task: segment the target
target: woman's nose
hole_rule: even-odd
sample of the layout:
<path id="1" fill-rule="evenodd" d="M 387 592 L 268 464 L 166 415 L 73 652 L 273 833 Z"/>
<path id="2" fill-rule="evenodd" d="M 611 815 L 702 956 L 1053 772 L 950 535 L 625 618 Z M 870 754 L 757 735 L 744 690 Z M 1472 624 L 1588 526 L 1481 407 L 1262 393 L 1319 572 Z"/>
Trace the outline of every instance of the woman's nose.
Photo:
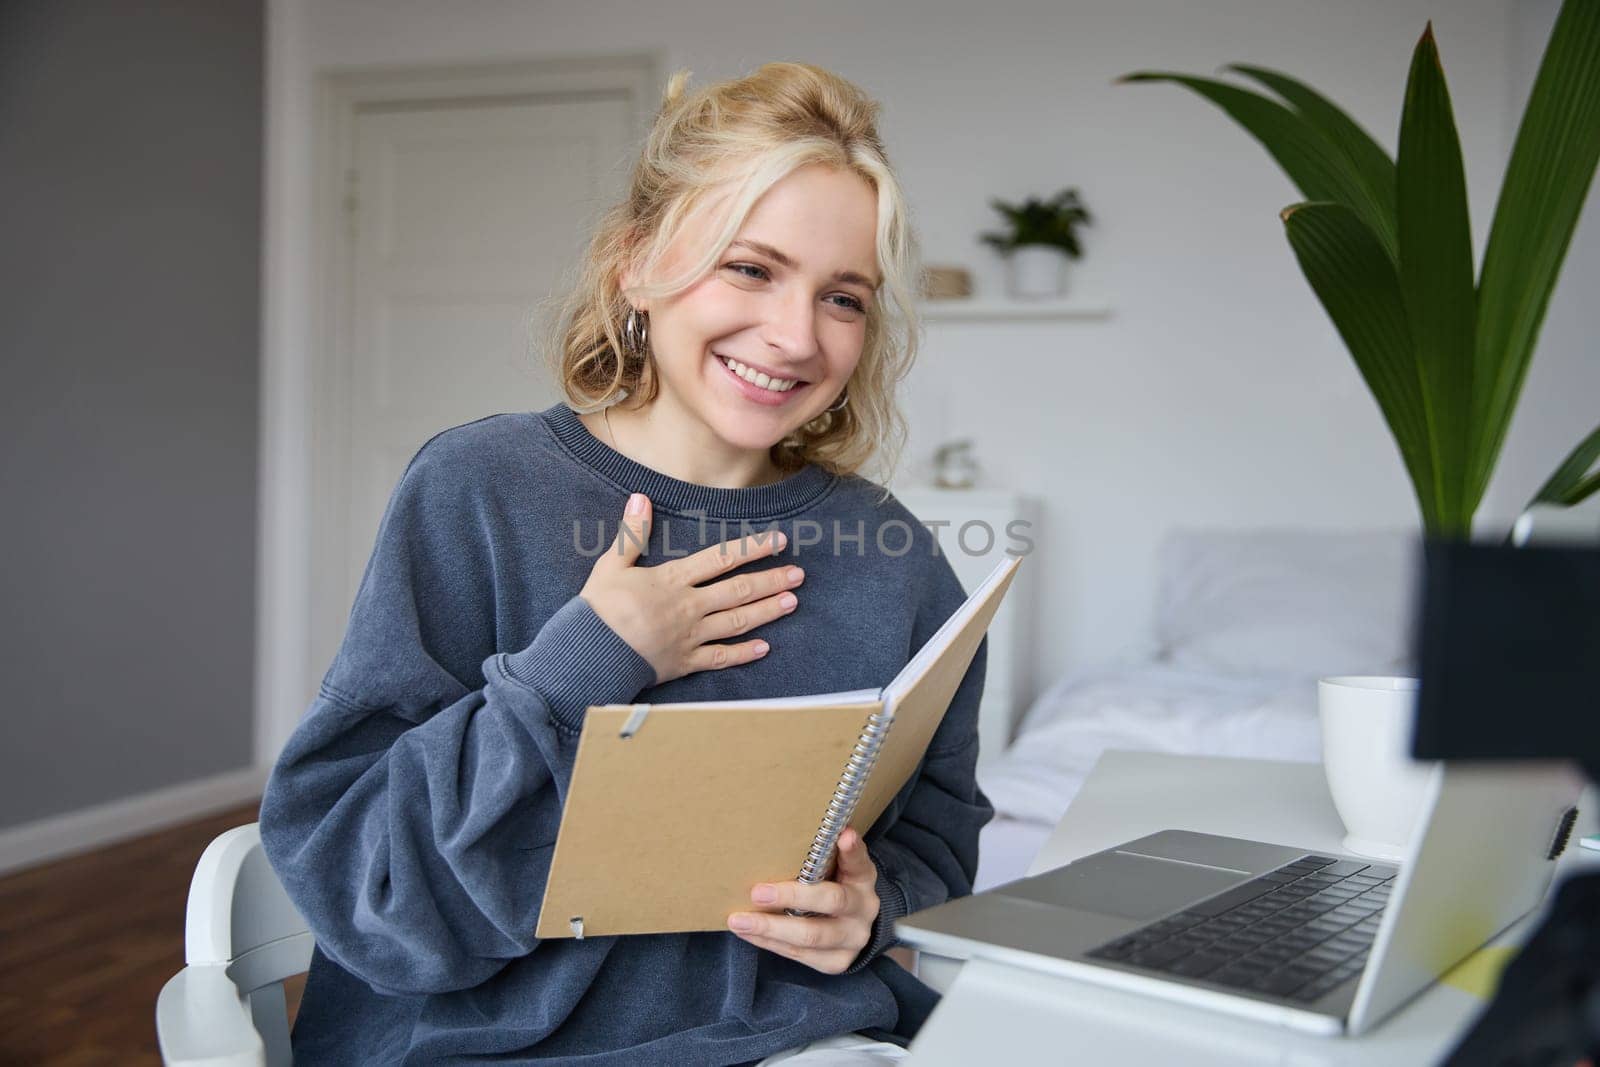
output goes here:
<path id="1" fill-rule="evenodd" d="M 801 359 L 811 356 L 817 349 L 816 311 L 814 303 L 807 293 L 795 290 L 784 294 L 770 303 L 768 316 L 763 330 L 764 338 L 768 345 L 790 359 Z"/>

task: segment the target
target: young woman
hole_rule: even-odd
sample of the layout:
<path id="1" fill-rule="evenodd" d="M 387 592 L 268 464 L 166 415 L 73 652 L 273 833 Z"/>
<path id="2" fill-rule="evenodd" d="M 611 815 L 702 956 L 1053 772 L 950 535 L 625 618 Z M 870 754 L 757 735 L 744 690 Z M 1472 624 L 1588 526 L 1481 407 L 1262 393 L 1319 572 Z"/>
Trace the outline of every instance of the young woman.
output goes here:
<path id="1" fill-rule="evenodd" d="M 602 219 L 552 349 L 568 402 L 534 413 L 494 416 L 438 434 L 418 452 L 393 492 L 338 655 L 270 777 L 260 816 L 264 849 L 318 942 L 293 1037 L 297 1063 L 581 1062 L 586 1065 L 874 1062 L 899 1056 L 936 997 L 888 955 L 894 918 L 971 890 L 979 830 L 993 812 L 973 780 L 985 652 L 981 647 L 918 771 L 864 838 L 847 830 L 832 881 L 758 885 L 724 932 L 539 941 L 533 933 L 585 710 L 590 704 L 746 698 L 875 687 L 887 682 L 965 598 L 933 535 L 858 469 L 894 450 L 902 435 L 892 393 L 913 357 L 915 250 L 905 205 L 875 130 L 877 106 L 850 83 L 816 67 L 783 63 L 689 94 L 675 75 L 623 201 Z"/>

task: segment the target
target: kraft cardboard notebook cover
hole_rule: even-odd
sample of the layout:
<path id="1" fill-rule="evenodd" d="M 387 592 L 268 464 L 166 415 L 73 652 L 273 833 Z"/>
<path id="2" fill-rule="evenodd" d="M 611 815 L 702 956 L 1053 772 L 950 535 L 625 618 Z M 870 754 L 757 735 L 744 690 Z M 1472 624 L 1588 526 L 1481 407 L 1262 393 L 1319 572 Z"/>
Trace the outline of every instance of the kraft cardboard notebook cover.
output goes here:
<path id="1" fill-rule="evenodd" d="M 819 872 L 829 868 L 834 843 L 845 822 L 864 834 L 914 773 L 1022 560 L 1005 559 L 887 686 L 879 689 L 752 701 L 592 706 L 588 709 L 537 926 L 539 938 L 724 930 L 729 913 L 749 909 L 749 889 L 758 882 L 794 880 L 810 854 Z M 871 765 L 863 781 L 843 781 L 855 752 L 857 769 Z"/>

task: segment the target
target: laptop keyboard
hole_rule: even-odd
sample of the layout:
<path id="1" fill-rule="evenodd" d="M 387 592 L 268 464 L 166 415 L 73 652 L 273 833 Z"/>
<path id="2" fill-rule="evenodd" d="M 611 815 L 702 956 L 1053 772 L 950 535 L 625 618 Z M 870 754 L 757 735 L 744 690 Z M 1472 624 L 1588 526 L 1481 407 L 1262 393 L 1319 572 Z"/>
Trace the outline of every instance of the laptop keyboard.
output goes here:
<path id="1" fill-rule="evenodd" d="M 1364 968 L 1397 868 L 1309 854 L 1296 861 L 1230 889 L 1091 951 L 1090 957 L 1308 1003 L 1360 974 Z"/>

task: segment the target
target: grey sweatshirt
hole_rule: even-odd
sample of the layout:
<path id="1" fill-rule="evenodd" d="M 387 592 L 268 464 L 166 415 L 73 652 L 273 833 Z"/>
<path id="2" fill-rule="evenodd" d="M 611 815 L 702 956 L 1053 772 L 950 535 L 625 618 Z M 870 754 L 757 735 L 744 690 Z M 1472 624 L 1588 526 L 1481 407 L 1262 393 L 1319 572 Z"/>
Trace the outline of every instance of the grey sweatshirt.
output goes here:
<path id="1" fill-rule="evenodd" d="M 494 416 L 438 434 L 413 457 L 389 502 L 340 647 L 314 701 L 275 764 L 261 806 L 265 852 L 318 942 L 293 1038 L 297 1063 L 740 1064 L 825 1035 L 861 1030 L 911 1035 L 937 997 L 884 953 L 897 917 L 971 891 L 980 831 L 993 811 L 973 779 L 986 643 L 980 647 L 918 771 L 864 838 L 879 873 L 880 914 L 870 942 L 845 974 L 827 975 L 721 932 L 542 941 L 533 934 L 586 707 L 592 704 L 755 698 L 883 686 L 965 598 L 936 536 L 872 482 L 808 467 L 774 484 L 743 489 L 712 488 L 677 480 L 627 458 L 596 439 L 564 403 L 540 412 Z M 655 670 L 577 595 L 600 552 L 611 549 L 629 492 L 649 495 L 655 517 L 641 565 L 655 565 L 756 529 L 782 529 L 790 540 L 780 555 L 744 563 L 734 574 L 797 562 L 807 571 L 795 612 L 741 636 L 767 639 L 771 651 L 759 661 L 655 684 Z"/>

